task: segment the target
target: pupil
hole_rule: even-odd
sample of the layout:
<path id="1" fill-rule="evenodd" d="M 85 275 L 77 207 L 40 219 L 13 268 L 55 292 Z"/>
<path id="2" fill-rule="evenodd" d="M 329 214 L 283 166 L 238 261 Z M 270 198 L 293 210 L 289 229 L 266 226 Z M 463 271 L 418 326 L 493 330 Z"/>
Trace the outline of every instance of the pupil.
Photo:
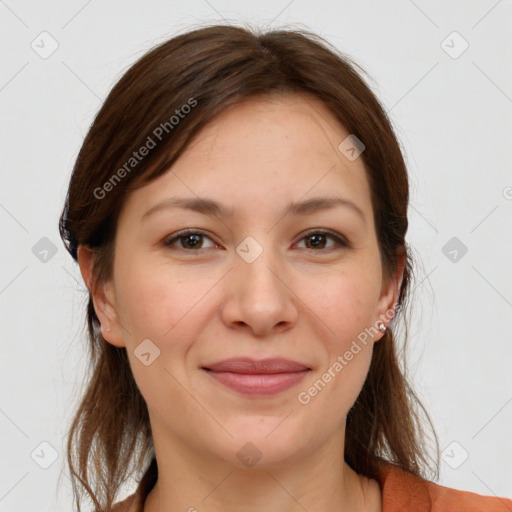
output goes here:
<path id="1" fill-rule="evenodd" d="M 199 242 L 200 244 L 200 237 L 203 235 L 187 235 L 185 238 L 186 242 L 186 246 L 191 245 L 193 249 Z M 191 239 L 196 239 L 196 241 L 197 243 L 192 242 L 192 244 L 188 244 Z"/>
<path id="2" fill-rule="evenodd" d="M 311 240 L 315 240 L 317 241 L 312 243 L 314 244 L 311 244 L 315 247 L 319 246 L 318 245 L 321 245 L 321 241 L 320 240 L 320 244 L 318 243 L 319 241 L 324 235 L 311 235 L 308 237 L 311 242 Z"/>

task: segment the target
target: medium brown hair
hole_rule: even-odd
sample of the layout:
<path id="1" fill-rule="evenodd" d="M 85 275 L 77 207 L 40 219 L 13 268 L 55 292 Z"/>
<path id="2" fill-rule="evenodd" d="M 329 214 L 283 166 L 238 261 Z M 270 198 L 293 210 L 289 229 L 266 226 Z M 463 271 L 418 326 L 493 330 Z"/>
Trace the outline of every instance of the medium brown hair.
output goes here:
<path id="1" fill-rule="evenodd" d="M 78 245 L 89 246 L 95 253 L 93 272 L 95 283 L 106 282 L 112 275 L 114 241 L 119 213 L 128 193 L 168 171 L 195 134 L 226 107 L 252 97 L 272 94 L 309 93 L 323 102 L 350 134 L 356 135 L 366 146 L 362 157 L 370 186 L 375 225 L 384 274 L 388 278 L 397 274 L 397 254 L 405 254 L 405 266 L 398 299 L 398 310 L 383 338 L 374 344 L 370 369 L 359 396 L 347 416 L 345 440 L 345 461 L 359 474 L 375 479 L 379 460 L 389 461 L 416 475 L 425 477 L 432 468 L 420 414 L 424 414 L 432 430 L 436 451 L 433 467 L 436 479 L 439 471 L 439 450 L 436 435 L 428 415 L 411 388 L 405 372 L 405 346 L 403 352 L 404 366 L 401 370 L 393 329 L 399 319 L 405 321 L 404 344 L 407 338 L 406 304 L 409 300 L 413 270 L 411 252 L 405 240 L 408 224 L 407 212 L 409 195 L 407 171 L 403 156 L 389 119 L 377 99 L 356 69 L 365 71 L 316 34 L 300 29 L 267 31 L 224 25 L 197 28 L 176 36 L 151 50 L 130 67 L 113 88 L 90 127 L 75 163 L 59 225 L 61 237 L 76 262 Z M 133 378 L 125 349 L 113 346 L 102 338 L 99 321 L 89 292 L 87 314 L 91 370 L 86 391 L 72 423 L 68 438 L 68 459 L 78 511 L 85 491 L 98 510 L 109 511 L 121 487 L 134 472 L 143 470 L 153 449 L 147 406 Z M 155 147 L 140 161 L 131 161 L 134 151 L 156 138 L 155 129 L 165 126 Z M 185 112 L 176 124 L 169 118 L 178 111 Z M 196 102 L 194 107 L 181 110 L 191 99 Z"/>

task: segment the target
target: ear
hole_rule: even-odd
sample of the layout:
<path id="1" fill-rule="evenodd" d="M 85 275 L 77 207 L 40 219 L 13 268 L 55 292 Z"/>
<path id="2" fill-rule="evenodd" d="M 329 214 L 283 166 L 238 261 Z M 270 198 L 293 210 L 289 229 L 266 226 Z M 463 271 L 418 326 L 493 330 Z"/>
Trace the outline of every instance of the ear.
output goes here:
<path id="1" fill-rule="evenodd" d="M 387 327 L 396 312 L 396 307 L 402 282 L 406 259 L 406 251 L 402 248 L 397 254 L 397 261 L 395 274 L 392 276 L 384 276 L 382 280 L 382 285 L 378 303 L 376 325 L 380 324 L 381 322 Z M 380 337 L 374 340 L 377 341 L 383 337 L 385 333 L 380 333 Z"/>
<path id="2" fill-rule="evenodd" d="M 79 245 L 77 255 L 79 265 L 83 280 L 87 287 L 91 296 L 96 314 L 101 324 L 101 330 L 103 338 L 108 342 L 117 347 L 122 347 L 126 346 L 123 335 L 123 330 L 119 321 L 116 305 L 112 280 L 105 283 L 97 283 L 94 278 L 93 267 L 96 254 L 90 247 L 83 245 Z"/>

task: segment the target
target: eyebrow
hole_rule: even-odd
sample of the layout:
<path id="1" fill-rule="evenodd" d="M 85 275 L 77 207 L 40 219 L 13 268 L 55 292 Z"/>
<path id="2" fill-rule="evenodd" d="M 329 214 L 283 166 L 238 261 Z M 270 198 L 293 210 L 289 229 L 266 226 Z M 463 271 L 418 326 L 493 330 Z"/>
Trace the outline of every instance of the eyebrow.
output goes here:
<path id="1" fill-rule="evenodd" d="M 233 210 L 227 208 L 213 199 L 207 198 L 183 198 L 173 197 L 164 200 L 158 203 L 145 212 L 141 218 L 141 222 L 156 212 L 167 209 L 180 208 L 195 211 L 207 215 L 228 218 L 233 217 Z M 287 214 L 298 215 L 310 215 L 317 212 L 338 207 L 344 207 L 348 208 L 358 215 L 365 222 L 367 221 L 361 208 L 351 201 L 347 199 L 339 197 L 315 197 L 309 199 L 290 203 L 283 213 L 283 216 Z"/>

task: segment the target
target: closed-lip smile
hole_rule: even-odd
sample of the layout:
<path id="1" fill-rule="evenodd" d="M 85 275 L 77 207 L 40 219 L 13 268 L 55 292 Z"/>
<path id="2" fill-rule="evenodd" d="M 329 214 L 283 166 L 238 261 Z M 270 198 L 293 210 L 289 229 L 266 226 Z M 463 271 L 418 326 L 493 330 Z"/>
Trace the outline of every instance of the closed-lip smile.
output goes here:
<path id="1" fill-rule="evenodd" d="M 270 358 L 258 360 L 247 357 L 239 357 L 219 361 L 202 367 L 214 380 L 233 390 L 246 395 L 267 396 L 281 392 L 297 384 L 311 369 L 307 365 L 291 360 L 283 358 Z"/>

